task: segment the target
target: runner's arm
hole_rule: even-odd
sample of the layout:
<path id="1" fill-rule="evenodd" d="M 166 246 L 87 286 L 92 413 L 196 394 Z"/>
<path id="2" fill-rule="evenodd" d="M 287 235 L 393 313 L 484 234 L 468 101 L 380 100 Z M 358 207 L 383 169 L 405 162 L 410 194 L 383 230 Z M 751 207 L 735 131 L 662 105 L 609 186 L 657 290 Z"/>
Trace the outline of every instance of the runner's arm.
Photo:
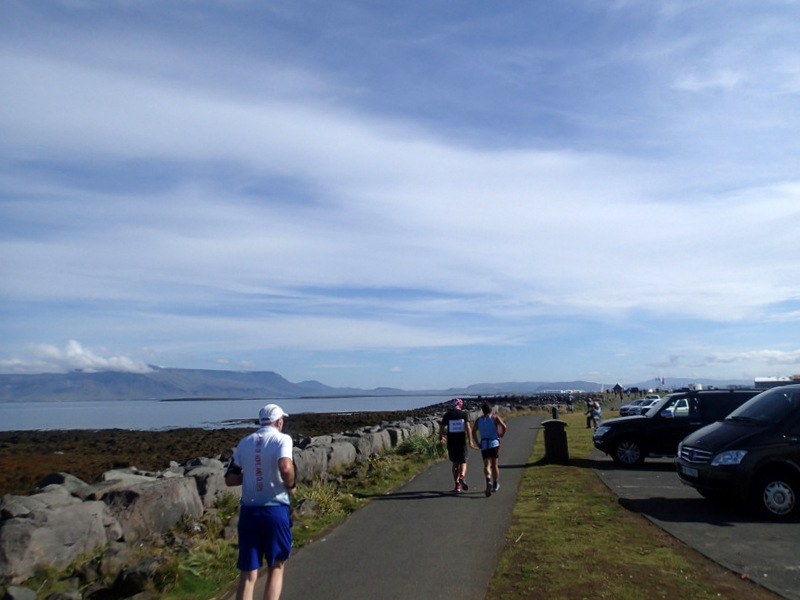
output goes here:
<path id="1" fill-rule="evenodd" d="M 278 466 L 281 478 L 290 495 L 296 491 L 296 471 L 292 459 L 287 457 L 279 458 Z"/>
<path id="2" fill-rule="evenodd" d="M 467 438 L 470 447 L 476 450 L 478 446 L 473 442 L 473 430 L 469 422 L 467 420 L 465 423 Z"/>
<path id="3" fill-rule="evenodd" d="M 495 414 L 495 422 L 498 429 L 498 436 L 503 437 L 507 431 L 507 426 L 500 416 Z"/>

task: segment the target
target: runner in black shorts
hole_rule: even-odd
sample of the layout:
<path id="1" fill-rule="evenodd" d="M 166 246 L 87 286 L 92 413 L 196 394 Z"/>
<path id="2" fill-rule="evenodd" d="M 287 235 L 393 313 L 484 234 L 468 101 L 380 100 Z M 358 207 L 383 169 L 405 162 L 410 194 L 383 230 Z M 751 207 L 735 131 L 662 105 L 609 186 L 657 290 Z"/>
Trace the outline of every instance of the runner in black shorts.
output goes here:
<path id="1" fill-rule="evenodd" d="M 439 430 L 440 441 L 447 442 L 448 455 L 452 465 L 452 473 L 455 485 L 453 491 L 457 493 L 470 489 L 465 480 L 467 469 L 468 450 L 467 443 L 472 447 L 472 432 L 468 413 L 463 410 L 463 399 L 457 398 L 452 401 L 452 408 L 445 413 L 440 423 Z"/>
<path id="2" fill-rule="evenodd" d="M 500 439 L 507 432 L 507 426 L 501 418 L 492 412 L 492 406 L 486 402 L 482 406 L 483 416 L 479 417 L 473 429 L 473 436 L 476 443 L 480 444 L 484 466 L 484 471 L 486 479 L 485 495 L 488 497 L 499 489 L 499 469 Z"/>

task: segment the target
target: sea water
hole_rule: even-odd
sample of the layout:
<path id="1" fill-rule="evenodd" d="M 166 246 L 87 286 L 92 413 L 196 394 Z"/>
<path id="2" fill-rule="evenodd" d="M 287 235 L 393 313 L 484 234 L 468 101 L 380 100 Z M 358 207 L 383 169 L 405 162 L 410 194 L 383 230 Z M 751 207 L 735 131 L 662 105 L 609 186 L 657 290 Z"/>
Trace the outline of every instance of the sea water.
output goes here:
<path id="1" fill-rule="evenodd" d="M 260 408 L 268 403 L 278 403 L 287 414 L 300 413 L 376 412 L 416 409 L 444 402 L 451 396 L 375 396 L 293 399 L 205 400 L 157 401 L 85 401 L 63 402 L 0 402 L 0 431 L 32 430 L 103 429 L 159 430 L 185 427 L 210 429 L 235 425 L 240 426 L 248 420 L 254 423 Z"/>

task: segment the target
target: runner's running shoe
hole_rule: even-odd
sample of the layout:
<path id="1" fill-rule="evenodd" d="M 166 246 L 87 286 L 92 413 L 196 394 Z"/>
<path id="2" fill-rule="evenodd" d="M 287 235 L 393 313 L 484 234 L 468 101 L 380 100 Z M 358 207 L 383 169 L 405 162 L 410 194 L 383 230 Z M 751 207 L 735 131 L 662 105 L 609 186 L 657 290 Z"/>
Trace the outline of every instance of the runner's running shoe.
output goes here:
<path id="1" fill-rule="evenodd" d="M 461 479 L 460 477 L 458 482 L 461 486 L 461 487 L 464 491 L 468 491 L 469 489 L 469 487 L 466 482 L 464 478 L 462 477 Z"/>
<path id="2" fill-rule="evenodd" d="M 485 497 L 490 497 L 493 491 L 493 488 L 491 479 L 487 479 L 486 482 Z"/>

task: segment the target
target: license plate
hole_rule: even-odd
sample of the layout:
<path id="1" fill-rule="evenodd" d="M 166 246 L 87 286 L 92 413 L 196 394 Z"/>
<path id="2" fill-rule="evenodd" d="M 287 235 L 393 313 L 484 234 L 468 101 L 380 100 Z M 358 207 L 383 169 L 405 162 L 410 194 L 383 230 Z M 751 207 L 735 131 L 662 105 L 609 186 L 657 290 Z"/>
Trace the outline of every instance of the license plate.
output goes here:
<path id="1" fill-rule="evenodd" d="M 697 478 L 698 476 L 698 469 L 682 466 L 681 468 L 684 475 L 691 477 Z"/>

